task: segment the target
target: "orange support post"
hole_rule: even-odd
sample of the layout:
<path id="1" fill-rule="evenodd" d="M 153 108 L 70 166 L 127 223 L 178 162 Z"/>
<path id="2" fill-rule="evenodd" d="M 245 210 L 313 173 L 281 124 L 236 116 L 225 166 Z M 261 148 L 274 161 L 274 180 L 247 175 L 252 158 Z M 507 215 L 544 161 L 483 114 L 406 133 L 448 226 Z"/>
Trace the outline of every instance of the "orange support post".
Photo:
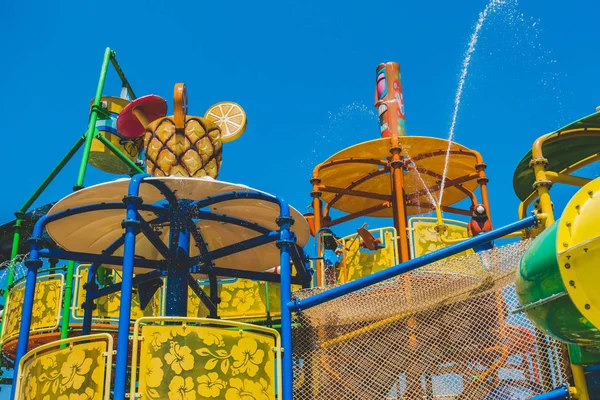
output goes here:
<path id="1" fill-rule="evenodd" d="M 319 257 L 321 253 L 319 244 L 318 239 L 318 234 L 321 227 L 322 221 L 322 214 L 321 193 L 319 190 L 319 186 L 321 181 L 316 174 L 310 181 L 313 186 L 313 191 L 311 192 L 311 196 L 313 200 L 314 223 L 315 239 L 317 242 L 317 252 L 316 256 Z M 317 280 L 316 285 L 319 286 L 323 285 L 322 278 L 322 271 L 321 264 L 320 260 L 316 260 L 315 265 Z"/>

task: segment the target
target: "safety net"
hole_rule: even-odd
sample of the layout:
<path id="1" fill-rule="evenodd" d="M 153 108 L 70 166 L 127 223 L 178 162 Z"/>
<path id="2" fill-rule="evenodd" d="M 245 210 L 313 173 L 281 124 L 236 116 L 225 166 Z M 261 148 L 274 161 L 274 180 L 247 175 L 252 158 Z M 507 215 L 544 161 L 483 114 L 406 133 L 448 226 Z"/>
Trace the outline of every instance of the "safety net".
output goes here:
<path id="1" fill-rule="evenodd" d="M 293 336 L 294 380 L 294 399 L 487 399 L 526 398 L 550 390 L 566 380 L 566 358 L 561 344 L 538 331 L 523 314 L 510 312 L 519 306 L 514 286 L 516 268 L 529 240 L 481 252 L 447 259 L 298 313 Z M 298 290 L 292 295 L 302 300 L 332 287 Z"/>

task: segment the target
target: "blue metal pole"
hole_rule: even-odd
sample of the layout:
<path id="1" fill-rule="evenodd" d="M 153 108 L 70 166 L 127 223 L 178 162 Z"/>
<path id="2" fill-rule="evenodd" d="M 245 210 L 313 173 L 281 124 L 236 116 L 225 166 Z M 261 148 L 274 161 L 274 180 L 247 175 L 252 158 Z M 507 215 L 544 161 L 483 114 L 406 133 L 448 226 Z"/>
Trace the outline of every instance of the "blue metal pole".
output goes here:
<path id="1" fill-rule="evenodd" d="M 118 328 L 116 358 L 115 365 L 114 400 L 125 400 L 128 364 L 129 338 L 131 311 L 133 283 L 135 246 L 136 237 L 139 227 L 139 223 L 137 220 L 138 206 L 143 201 L 138 195 L 141 181 L 145 176 L 140 174 L 133 177 L 130 182 L 129 189 L 129 194 L 123 200 L 127 207 L 126 218 L 122 223 L 125 228 L 125 233 L 121 289 L 120 306 Z"/>
<path id="2" fill-rule="evenodd" d="M 208 266 L 202 266 L 197 269 L 197 273 L 208 274 L 212 271 L 216 276 L 224 276 L 234 278 L 246 279 L 280 283 L 280 274 L 264 272 L 238 270 L 229 268 L 225 268 Z M 301 277 L 296 276 L 292 276 L 291 281 L 293 285 L 302 285 L 303 281 Z"/>
<path id="3" fill-rule="evenodd" d="M 101 254 L 97 254 L 74 252 L 61 250 L 45 249 L 39 250 L 39 257 L 46 258 L 54 258 L 64 260 L 70 260 L 78 262 L 88 262 L 104 264 L 122 265 L 124 258 L 119 256 L 112 256 Z M 156 269 L 163 268 L 167 261 L 138 258 L 136 261 L 137 266 L 144 268 Z"/>
<path id="4" fill-rule="evenodd" d="M 84 307 L 84 317 L 82 329 L 82 335 L 91 334 L 92 317 L 93 319 L 93 312 L 96 307 L 95 301 L 91 295 L 93 291 L 98 289 L 98 286 L 96 282 L 96 278 L 97 272 L 101 264 L 99 263 L 92 263 L 88 270 L 88 277 L 85 288 L 86 290 L 86 295 Z M 123 235 L 110 244 L 101 254 L 112 255 L 117 249 L 123 245 L 125 237 Z"/>
<path id="5" fill-rule="evenodd" d="M 501 228 L 470 238 L 456 244 L 441 249 L 417 258 L 405 262 L 359 279 L 336 287 L 305 299 L 287 303 L 287 307 L 291 310 L 304 310 L 334 299 L 405 273 L 464 251 L 502 237 L 508 234 L 534 225 L 538 221 L 536 216 L 531 216 L 518 221 Z"/>
<path id="6" fill-rule="evenodd" d="M 201 255 L 190 258 L 188 262 L 188 268 L 198 264 L 203 263 L 229 255 L 260 246 L 277 241 L 280 237 L 279 232 L 273 231 L 266 234 L 252 238 L 217 249 L 213 250 Z"/>
<path id="7" fill-rule="evenodd" d="M 238 218 L 222 214 L 215 214 L 210 212 L 202 211 L 194 211 L 193 215 L 195 219 L 209 220 L 214 221 L 218 221 L 243 227 L 253 230 L 260 233 L 266 233 L 270 232 L 270 229 L 260 225 L 258 223 L 252 222 Z"/>
<path id="8" fill-rule="evenodd" d="M 35 225 L 31 239 L 30 258 L 26 262 L 28 269 L 26 281 L 23 306 L 16 354 L 12 390 L 12 398 L 17 398 L 16 387 L 16 383 L 19 372 L 19 365 L 22 357 L 26 354 L 29 342 L 29 334 L 34 300 L 37 275 L 38 269 L 42 264 L 38 254 L 40 241 L 43 228 L 43 222 L 39 222 Z"/>
<path id="9" fill-rule="evenodd" d="M 293 366 L 292 353 L 292 318 L 291 311 L 286 305 L 291 301 L 291 276 L 292 274 L 290 249 L 295 243 L 294 236 L 290 230 L 293 220 L 290 216 L 290 209 L 288 204 L 284 201 L 280 199 L 280 216 L 277 221 L 280 228 L 280 240 L 276 243 L 280 246 L 281 290 L 280 294 L 281 308 L 281 329 L 283 353 L 282 372 L 282 390 L 283 400 L 292 400 L 293 392 L 293 379 L 292 370 Z"/>
<path id="10" fill-rule="evenodd" d="M 190 234 L 186 221 L 188 217 L 188 202 L 180 200 L 179 209 L 175 210 L 171 220 L 170 229 L 170 248 L 175 254 L 174 259 L 169 260 L 167 264 L 166 308 L 166 316 L 174 316 L 183 317 L 187 316 L 188 282 L 188 268 L 187 263 L 189 256 Z"/>
<path id="11" fill-rule="evenodd" d="M 122 290 L 122 282 L 118 282 L 102 288 L 97 290 L 89 291 L 88 296 L 93 300 L 118 292 Z M 148 281 L 163 277 L 163 270 L 156 270 L 143 274 L 139 274 L 134 277 L 132 281 L 132 286 L 134 287 L 144 283 Z"/>
<path id="12" fill-rule="evenodd" d="M 82 329 L 82 335 L 89 335 L 91 332 L 91 326 L 92 322 L 93 312 L 96 307 L 95 301 L 93 299 L 91 295 L 92 292 L 97 290 L 98 286 L 96 283 L 96 276 L 99 264 L 95 263 L 90 266 L 88 270 L 88 274 L 87 281 L 85 285 L 86 294 L 85 298 L 85 302 L 83 306 L 84 310 L 84 315 Z"/>
<path id="13" fill-rule="evenodd" d="M 570 399 L 569 391 L 567 387 L 561 387 L 550 392 L 536 396 L 531 398 L 531 400 L 566 400 Z"/>

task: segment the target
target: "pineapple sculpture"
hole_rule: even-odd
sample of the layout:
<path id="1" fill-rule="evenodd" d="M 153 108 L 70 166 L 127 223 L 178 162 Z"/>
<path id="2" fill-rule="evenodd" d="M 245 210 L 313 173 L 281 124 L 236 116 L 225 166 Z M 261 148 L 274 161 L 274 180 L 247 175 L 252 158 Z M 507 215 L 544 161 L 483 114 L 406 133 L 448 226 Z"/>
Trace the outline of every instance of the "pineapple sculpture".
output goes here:
<path id="1" fill-rule="evenodd" d="M 222 160 L 222 143 L 237 139 L 245 130 L 247 120 L 243 109 L 235 103 L 229 102 L 218 103 L 208 109 L 204 117 L 187 116 L 187 92 L 184 84 L 176 84 L 174 92 L 174 111 L 172 116 L 166 116 L 166 103 L 164 99 L 153 95 L 142 97 L 131 102 L 121 113 L 117 122 L 117 128 L 121 134 L 133 138 L 144 136 L 146 171 L 155 176 L 209 177 L 217 178 Z"/>

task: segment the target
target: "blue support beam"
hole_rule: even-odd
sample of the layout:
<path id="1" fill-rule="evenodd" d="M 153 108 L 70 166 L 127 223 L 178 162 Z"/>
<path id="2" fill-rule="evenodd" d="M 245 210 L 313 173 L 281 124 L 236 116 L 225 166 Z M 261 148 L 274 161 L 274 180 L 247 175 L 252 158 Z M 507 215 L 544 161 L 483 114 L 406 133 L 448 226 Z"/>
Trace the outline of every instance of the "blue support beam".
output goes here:
<path id="1" fill-rule="evenodd" d="M 216 267 L 200 267 L 196 272 L 200 274 L 209 274 L 209 268 L 213 268 L 212 269 L 217 277 L 229 277 L 234 278 L 255 280 L 278 283 L 280 282 L 280 274 L 266 272 L 250 271 Z M 302 285 L 302 279 L 297 276 L 292 276 L 291 279 L 292 284 L 298 285 Z"/>
<path id="2" fill-rule="evenodd" d="M 92 291 L 88 291 L 88 296 L 85 301 L 87 302 L 88 297 L 93 300 L 112 294 L 117 292 L 122 291 L 122 282 L 118 282 L 104 288 Z M 154 279 L 164 277 L 164 272 L 160 270 L 156 270 L 144 274 L 140 274 L 133 277 L 132 282 L 132 286 L 136 287 L 141 284 Z"/>
<path id="3" fill-rule="evenodd" d="M 96 283 L 96 274 L 101 264 L 96 262 L 97 263 L 92 263 L 88 269 L 88 276 L 85 288 L 86 290 L 86 298 L 84 304 L 84 317 L 83 322 L 82 331 L 83 335 L 91 333 L 91 328 L 93 311 L 95 308 L 95 304 L 90 294 L 94 290 L 98 289 L 98 285 Z M 110 244 L 102 253 L 104 255 L 112 255 L 117 249 L 123 245 L 125 236 L 123 235 Z"/>
<path id="4" fill-rule="evenodd" d="M 213 303 L 209 297 L 202 289 L 199 285 L 197 281 L 190 275 L 188 275 L 188 285 L 200 299 L 209 311 L 209 315 L 217 315 L 217 305 Z"/>
<path id="5" fill-rule="evenodd" d="M 183 317 L 187 316 L 188 280 L 189 275 L 187 261 L 189 257 L 190 234 L 186 221 L 186 216 L 188 213 L 186 201 L 181 201 L 179 210 L 173 211 L 170 227 L 170 243 L 169 247 L 175 252 L 175 258 L 171 260 L 167 263 L 167 294 L 165 312 L 166 316 L 176 316 Z"/>
<path id="6" fill-rule="evenodd" d="M 70 260 L 78 262 L 89 262 L 110 265 L 122 265 L 124 261 L 124 257 L 85 253 L 48 249 L 39 250 L 39 257 L 48 258 L 54 258 L 64 260 Z M 152 269 L 157 269 L 164 268 L 166 261 L 155 260 L 151 260 L 140 258 L 136 258 L 135 263 L 138 267 Z"/>
<path id="7" fill-rule="evenodd" d="M 536 396 L 531 398 L 531 400 L 569 400 L 570 398 L 568 387 L 565 386 L 544 394 Z"/>
<path id="8" fill-rule="evenodd" d="M 208 276 L 209 280 L 210 299 L 213 304 L 218 305 L 220 301 L 218 290 L 218 286 L 217 277 L 212 267 L 208 269 L 211 271 Z M 209 317 L 214 318 L 218 318 L 218 309 L 216 306 L 213 313 L 212 311 Z"/>
<path id="9" fill-rule="evenodd" d="M 163 257 L 167 260 L 172 257 L 168 246 L 166 245 L 152 228 L 150 224 L 141 217 L 138 212 L 137 218 L 140 224 L 141 231 L 148 240 Z"/>
<path id="10" fill-rule="evenodd" d="M 200 254 L 208 253 L 209 249 L 208 246 L 200 230 L 194 221 L 195 220 L 188 219 L 187 222 L 188 228 L 198 250 Z"/>
<path id="11" fill-rule="evenodd" d="M 146 174 L 139 174 L 141 179 L 140 183 L 148 184 L 154 187 L 161 192 L 161 193 L 169 203 L 172 207 L 177 208 L 179 207 L 177 196 L 175 194 L 168 186 L 165 182 L 153 179 L 147 180 L 144 178 L 152 177 L 152 175 Z"/>
<path id="12" fill-rule="evenodd" d="M 277 241 L 279 238 L 279 231 L 273 231 L 266 234 L 249 239 L 230 245 L 222 247 L 222 248 L 210 251 L 208 253 L 199 255 L 195 257 L 190 258 L 188 265 L 190 268 L 198 264 L 209 262 L 233 254 L 259 246 Z"/>
<path id="13" fill-rule="evenodd" d="M 144 179 L 145 175 L 136 175 L 130 181 L 128 195 L 123 200 L 127 208 L 126 219 L 121 223 L 125 228 L 125 235 L 123 261 L 122 266 L 120 307 L 119 314 L 115 367 L 114 394 L 114 400 L 125 400 L 128 365 L 130 326 L 135 255 L 136 237 L 140 226 L 137 220 L 139 206 L 143 200 L 138 196 L 140 183 Z"/>
<path id="14" fill-rule="evenodd" d="M 280 217 L 276 220 L 280 228 L 280 236 L 277 244 L 280 249 L 280 275 L 281 282 L 280 291 L 281 313 L 281 332 L 283 352 L 282 369 L 282 396 L 283 400 L 292 400 L 293 394 L 293 381 L 292 336 L 292 318 L 291 311 L 287 306 L 291 298 L 291 279 L 292 275 L 291 262 L 291 250 L 295 243 L 295 236 L 290 230 L 293 220 L 290 215 L 290 207 L 282 200 L 280 200 Z"/>
<path id="15" fill-rule="evenodd" d="M 250 229 L 262 234 L 267 233 L 271 230 L 259 224 L 238 218 L 229 216 L 224 214 L 216 214 L 204 211 L 194 211 L 194 218 L 200 220 L 206 220 L 217 221 L 235 225 Z"/>
<path id="16" fill-rule="evenodd" d="M 426 265 L 443 259 L 500 238 L 510 233 L 535 225 L 538 221 L 536 216 L 531 216 L 506 226 L 465 240 L 453 245 L 446 247 L 425 255 L 347 283 L 333 288 L 302 300 L 295 299 L 295 301 L 287 303 L 287 307 L 291 310 L 296 311 L 307 309 L 378 283 L 402 274 L 409 272 Z"/>
<path id="17" fill-rule="evenodd" d="M 20 327 L 16 354 L 15 363 L 15 375 L 13 379 L 12 394 L 12 398 L 16 399 L 16 386 L 18 367 L 21 359 L 26 354 L 29 341 L 29 332 L 32 316 L 33 306 L 35 295 L 35 289 L 37 277 L 37 273 L 42 264 L 42 262 L 33 255 L 30 260 L 26 261 L 27 268 L 28 266 L 22 313 L 22 318 L 20 323 Z"/>
<path id="18" fill-rule="evenodd" d="M 295 245 L 291 250 L 291 255 L 293 263 L 296 268 L 297 274 L 301 279 L 302 284 L 303 288 L 307 288 L 311 286 L 310 285 L 312 278 L 311 273 L 310 273 L 304 260 L 304 252 L 299 246 Z"/>
<path id="19" fill-rule="evenodd" d="M 44 226 L 44 221 L 35 224 L 30 241 L 31 245 L 30 250 L 30 256 L 26 263 L 28 268 L 27 273 L 20 326 L 15 359 L 14 378 L 11 393 L 13 399 L 17 398 L 16 387 L 16 383 L 19 372 L 19 365 L 22 357 L 26 354 L 29 342 L 29 336 L 33 307 L 38 270 L 42 266 L 42 262 L 39 258 L 39 247 Z"/>
<path id="20" fill-rule="evenodd" d="M 49 223 L 68 217 L 85 213 L 106 210 L 126 210 L 126 207 L 123 203 L 113 202 L 106 203 L 92 204 L 68 209 L 49 215 L 42 216 L 36 223 L 36 225 L 41 225 L 42 230 Z M 160 215 L 165 212 L 165 208 L 160 206 L 147 204 L 140 204 L 139 211 L 148 211 Z"/>
<path id="21" fill-rule="evenodd" d="M 277 204 L 281 207 L 281 199 L 271 195 L 265 193 L 257 192 L 229 192 L 206 198 L 192 203 L 192 211 L 201 209 L 205 207 L 227 201 L 243 199 L 247 199 L 262 200 L 270 202 Z"/>

